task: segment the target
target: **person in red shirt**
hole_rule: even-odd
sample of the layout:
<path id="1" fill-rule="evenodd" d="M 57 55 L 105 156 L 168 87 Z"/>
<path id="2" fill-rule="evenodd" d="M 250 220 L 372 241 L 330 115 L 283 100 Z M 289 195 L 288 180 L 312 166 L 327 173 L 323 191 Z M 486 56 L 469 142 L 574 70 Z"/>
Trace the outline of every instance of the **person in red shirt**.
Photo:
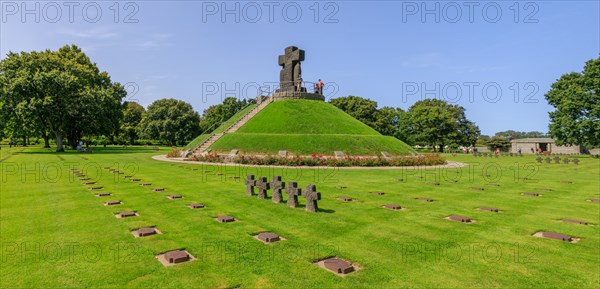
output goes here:
<path id="1" fill-rule="evenodd" d="M 319 94 L 321 94 L 322 96 L 323 92 L 323 88 L 324 84 L 320 78 L 318 81 Z"/>

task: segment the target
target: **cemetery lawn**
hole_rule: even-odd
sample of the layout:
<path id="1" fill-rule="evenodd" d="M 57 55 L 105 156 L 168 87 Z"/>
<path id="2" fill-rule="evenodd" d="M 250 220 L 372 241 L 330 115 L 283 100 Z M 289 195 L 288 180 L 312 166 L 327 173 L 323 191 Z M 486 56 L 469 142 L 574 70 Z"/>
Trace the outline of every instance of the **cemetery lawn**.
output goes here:
<path id="1" fill-rule="evenodd" d="M 552 287 L 567 288 L 597 288 L 600 281 L 600 204 L 586 201 L 600 198 L 600 160 L 582 157 L 579 165 L 536 164 L 535 156 L 490 158 L 444 155 L 448 160 L 469 163 L 465 168 L 444 170 L 356 169 L 297 169 L 232 167 L 171 163 L 152 160 L 150 156 L 167 153 L 168 147 L 156 152 L 143 147 L 115 148 L 95 148 L 92 154 L 65 153 L 57 154 L 41 148 L 3 148 L 0 153 L 2 179 L 0 197 L 1 240 L 0 287 L 120 288 L 127 287 L 162 288 L 388 288 L 411 287 L 476 288 Z M 300 197 L 301 208 L 292 209 L 284 205 L 246 196 L 242 178 L 251 173 L 260 176 L 282 175 L 284 181 L 297 180 L 302 188 L 314 182 L 322 195 L 319 213 L 304 212 L 305 199 Z M 336 256 L 350 261 L 364 269 L 341 277 L 311 264 L 327 256 Z M 184 248 L 198 260 L 164 268 L 153 256 L 166 251 Z M 114 196 L 98 197 L 69 172 L 70 166 L 78 168 Z M 582 238 L 576 243 L 531 237 L 537 231 L 552 231 Z M 266 245 L 250 236 L 261 231 L 273 231 L 288 240 Z M 129 231 L 144 226 L 156 226 L 163 234 L 135 239 Z M 153 185 L 143 187 L 103 168 L 111 166 Z M 443 219 L 450 215 L 468 216 L 477 222 L 464 224 Z M 136 210 L 139 217 L 116 219 L 113 213 Z M 219 215 L 231 215 L 239 221 L 225 224 L 212 220 Z M 394 211 L 381 208 L 385 203 L 405 206 L 408 210 Z M 588 226 L 559 222 L 562 218 L 590 222 Z M 185 205 L 201 201 L 207 208 L 192 210 Z M 123 204 L 109 207 L 101 205 L 107 200 L 121 200 Z M 482 206 L 499 208 L 500 214 L 475 209 Z M 355 198 L 353 202 L 346 203 L 336 200 L 340 195 Z M 542 197 L 522 196 L 525 191 L 540 192 Z M 182 194 L 184 199 L 169 200 L 167 194 Z M 433 203 L 418 201 L 417 197 L 433 198 Z M 166 192 L 152 192 L 153 187 L 166 187 Z M 384 191 L 384 196 L 373 195 L 371 191 Z M 447 182 L 444 178 L 459 180 L 455 183 Z M 483 186 L 484 191 L 472 190 Z M 439 186 L 428 184 L 437 181 Z"/>
<path id="2" fill-rule="evenodd" d="M 271 103 L 236 131 L 225 135 L 212 145 L 211 149 L 216 152 L 227 153 L 233 149 L 237 149 L 242 153 L 252 153 L 276 155 L 279 150 L 287 150 L 292 155 L 331 154 L 335 151 L 342 151 L 350 155 L 380 155 L 381 151 L 386 151 L 395 155 L 401 155 L 408 154 L 412 149 L 403 142 L 393 137 L 383 135 L 334 106 L 323 101 L 305 100 L 284 100 Z"/>

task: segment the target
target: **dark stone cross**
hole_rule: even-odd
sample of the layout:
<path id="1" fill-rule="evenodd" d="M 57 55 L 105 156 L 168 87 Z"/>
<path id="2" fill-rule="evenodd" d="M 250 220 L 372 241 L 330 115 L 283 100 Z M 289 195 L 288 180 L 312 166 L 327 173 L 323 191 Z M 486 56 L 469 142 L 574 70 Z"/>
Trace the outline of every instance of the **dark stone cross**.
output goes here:
<path id="1" fill-rule="evenodd" d="M 246 195 L 249 196 L 253 196 L 255 195 L 254 188 L 256 185 L 256 183 L 255 176 L 250 174 L 251 175 L 247 175 L 246 180 L 245 178 L 244 182 L 246 186 Z"/>
<path id="2" fill-rule="evenodd" d="M 300 49 L 294 46 L 290 46 L 285 49 L 284 55 L 279 55 L 278 62 L 282 69 L 280 72 L 280 87 L 279 91 L 294 91 L 295 87 L 294 85 L 301 76 L 301 67 L 300 62 L 305 60 L 305 51 Z"/>
<path id="3" fill-rule="evenodd" d="M 576 157 L 574 160 L 573 158 L 573 163 L 576 165 L 578 165 L 579 161 Z"/>
<path id="4" fill-rule="evenodd" d="M 302 194 L 306 199 L 306 211 L 313 212 L 317 212 L 318 210 L 318 206 L 317 201 L 321 199 L 321 195 L 320 193 L 316 191 L 316 185 L 312 184 L 309 184 L 306 188 L 304 192 Z"/>
<path id="5" fill-rule="evenodd" d="M 548 157 L 547 158 L 546 156 L 545 161 L 547 164 L 551 163 L 551 159 Z"/>
<path id="6" fill-rule="evenodd" d="M 288 194 L 287 205 L 290 207 L 294 208 L 298 207 L 299 203 L 298 200 L 298 196 L 301 195 L 301 190 L 298 186 L 297 182 L 290 182 L 285 190 L 285 193 Z"/>
<path id="7" fill-rule="evenodd" d="M 282 191 L 285 187 L 285 182 L 282 182 L 282 177 L 280 176 L 274 176 L 274 180 L 270 182 L 271 189 L 273 190 L 272 193 L 272 202 L 277 203 L 281 203 L 283 199 L 282 198 Z"/>
<path id="8" fill-rule="evenodd" d="M 564 158 L 563 161 L 564 164 L 569 164 L 570 160 L 568 158 Z"/>
<path id="9" fill-rule="evenodd" d="M 555 157 L 554 159 L 554 163 L 556 164 L 560 164 L 560 158 L 559 157 Z"/>
<path id="10" fill-rule="evenodd" d="M 259 177 L 259 178 L 256 182 L 256 187 L 259 189 L 258 196 L 259 199 L 266 199 L 267 197 L 267 190 L 270 189 L 270 185 L 266 177 Z"/>
<path id="11" fill-rule="evenodd" d="M 538 163 L 542 163 L 543 158 L 542 160 L 542 158 L 538 156 L 536 159 Z"/>

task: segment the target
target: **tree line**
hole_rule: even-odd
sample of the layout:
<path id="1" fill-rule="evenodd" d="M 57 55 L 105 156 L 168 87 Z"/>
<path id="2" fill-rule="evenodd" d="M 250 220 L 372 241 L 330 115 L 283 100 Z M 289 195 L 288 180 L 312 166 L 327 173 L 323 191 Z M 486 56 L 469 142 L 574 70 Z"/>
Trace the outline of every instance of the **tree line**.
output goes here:
<path id="1" fill-rule="evenodd" d="M 55 51 L 50 50 L 14 53 L 10 52 L 0 63 L 0 138 L 20 139 L 26 145 L 30 137 L 43 138 L 45 147 L 50 147 L 50 139 L 54 139 L 57 151 L 64 151 L 64 144 L 75 148 L 79 141 L 85 140 L 88 144 L 93 138 L 101 143 L 137 144 L 142 139 L 155 140 L 168 145 L 184 145 L 202 133 L 209 133 L 236 113 L 256 101 L 230 97 L 224 99 L 223 103 L 211 106 L 204 110 L 202 115 L 198 114 L 189 103 L 174 99 L 158 99 L 146 108 L 135 102 L 123 101 L 128 93 L 120 83 L 112 81 L 107 72 L 101 71 L 80 48 L 74 45 L 67 45 Z M 492 147 L 509 147 L 511 139 L 529 137 L 554 137 L 558 144 L 600 146 L 600 58 L 587 62 L 582 72 L 565 74 L 553 84 L 545 99 L 557 109 L 549 113 L 550 118 L 549 133 L 509 131 L 499 132 L 493 137 L 482 135 L 477 125 L 466 117 L 465 108 L 437 99 L 425 99 L 417 102 L 406 110 L 395 107 L 378 107 L 376 101 L 356 96 L 350 96 L 330 99 L 330 103 L 383 134 L 395 137 L 411 145 L 433 146 L 442 151 L 447 146 L 452 148 L 485 145 Z"/>

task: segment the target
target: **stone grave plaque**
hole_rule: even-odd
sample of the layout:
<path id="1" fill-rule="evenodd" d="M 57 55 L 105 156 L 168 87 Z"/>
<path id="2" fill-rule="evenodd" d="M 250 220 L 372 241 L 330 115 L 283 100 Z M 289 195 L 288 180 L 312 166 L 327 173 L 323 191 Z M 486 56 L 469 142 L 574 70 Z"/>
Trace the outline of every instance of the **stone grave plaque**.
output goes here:
<path id="1" fill-rule="evenodd" d="M 198 203 L 193 203 L 189 205 L 190 208 L 195 209 L 204 208 L 205 206 L 204 204 Z"/>
<path id="2" fill-rule="evenodd" d="M 472 219 L 463 216 L 459 216 L 454 215 L 450 216 L 449 215 L 448 219 L 454 221 L 466 223 L 469 223 L 473 222 Z"/>
<path id="3" fill-rule="evenodd" d="M 531 192 L 524 192 L 521 194 L 529 196 L 533 196 L 537 197 L 541 195 L 539 193 Z"/>
<path id="4" fill-rule="evenodd" d="M 568 219 L 563 219 L 562 222 L 577 224 L 584 225 L 588 225 L 588 223 L 586 222 L 576 220 Z"/>
<path id="5" fill-rule="evenodd" d="M 403 208 L 399 205 L 393 204 L 387 204 L 383 206 L 384 208 L 392 210 L 400 210 Z"/>
<path id="6" fill-rule="evenodd" d="M 152 190 L 158 192 L 165 191 L 165 188 L 163 188 L 157 187 L 159 188 L 155 188 Z"/>
<path id="7" fill-rule="evenodd" d="M 572 242 L 574 238 L 568 235 L 552 232 L 540 232 L 536 234 L 535 235 L 539 237 L 552 239 L 564 241 L 568 242 Z"/>
<path id="8" fill-rule="evenodd" d="M 481 191 L 485 190 L 485 188 L 481 187 L 471 187 L 472 190 L 476 190 Z"/>
<path id="9" fill-rule="evenodd" d="M 480 207 L 479 209 L 481 210 L 493 212 L 499 212 L 499 210 L 495 208 L 485 207 Z"/>
<path id="10" fill-rule="evenodd" d="M 112 194 L 108 192 L 101 192 L 103 193 L 98 193 L 94 195 L 98 197 L 110 196 Z"/>
<path id="11" fill-rule="evenodd" d="M 129 211 L 125 212 L 121 212 L 116 215 L 117 218 L 122 218 L 133 217 L 139 215 L 135 212 Z"/>
<path id="12" fill-rule="evenodd" d="M 347 274 L 352 272 L 355 270 L 353 265 L 351 263 L 341 259 L 337 258 L 330 258 L 323 261 L 323 264 L 325 268 L 335 273 L 340 274 Z"/>
<path id="13" fill-rule="evenodd" d="M 265 243 L 269 243 L 276 242 L 281 240 L 280 236 L 271 232 L 262 232 L 256 236 L 257 238 Z"/>
<path id="14" fill-rule="evenodd" d="M 416 198 L 414 199 L 427 202 L 431 202 L 435 201 L 433 199 L 420 197 L 421 198 Z"/>
<path id="15" fill-rule="evenodd" d="M 121 204 L 121 201 L 117 200 L 109 200 L 111 201 L 107 201 L 103 204 L 106 206 L 118 205 Z"/>
<path id="16" fill-rule="evenodd" d="M 234 217 L 230 216 L 224 215 L 223 216 L 219 216 L 215 219 L 218 221 L 222 223 L 232 222 L 236 221 Z"/>
<path id="17" fill-rule="evenodd" d="M 384 192 L 380 191 L 375 191 L 371 193 L 375 195 L 381 195 L 379 196 L 386 194 Z"/>
<path id="18" fill-rule="evenodd" d="M 288 156 L 288 152 L 285 150 L 282 150 L 278 151 L 278 156 L 281 157 L 286 158 Z"/>
<path id="19" fill-rule="evenodd" d="M 353 200 L 352 198 L 345 196 L 342 196 L 338 197 L 338 200 L 345 202 L 352 202 Z"/>
<path id="20" fill-rule="evenodd" d="M 169 195 L 168 198 L 171 199 L 179 199 L 183 198 L 182 195 L 176 194 L 172 194 L 174 195 Z"/>
<path id="21" fill-rule="evenodd" d="M 185 251 L 181 250 L 176 250 L 165 253 L 165 258 L 169 263 L 174 264 L 185 262 L 190 260 L 190 256 Z"/>
<path id="22" fill-rule="evenodd" d="M 143 237 L 153 235 L 157 233 L 156 229 L 152 227 L 145 227 L 143 228 L 139 228 L 141 229 L 136 230 L 136 235 L 139 237 Z"/>

